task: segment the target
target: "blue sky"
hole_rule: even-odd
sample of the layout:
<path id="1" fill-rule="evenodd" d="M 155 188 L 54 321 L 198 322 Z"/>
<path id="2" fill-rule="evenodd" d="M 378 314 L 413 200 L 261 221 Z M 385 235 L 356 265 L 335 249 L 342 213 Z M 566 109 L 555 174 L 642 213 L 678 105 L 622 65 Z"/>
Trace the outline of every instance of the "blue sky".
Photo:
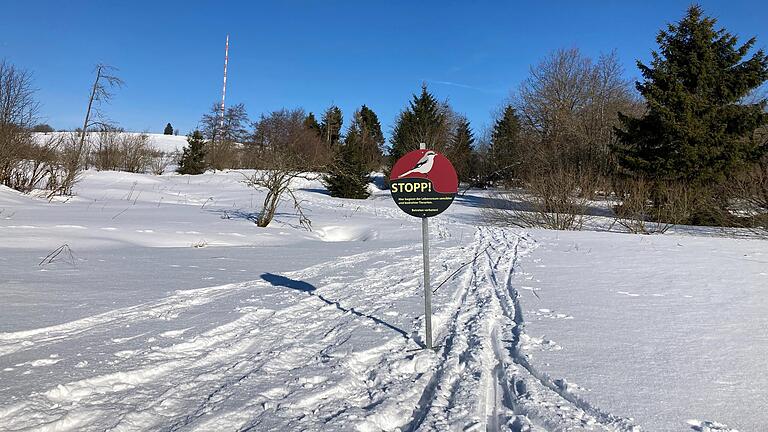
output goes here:
<path id="1" fill-rule="evenodd" d="M 138 1 L 5 1 L 2 12 L 7 17 L 0 28 L 0 57 L 33 72 L 43 119 L 56 128 L 75 128 L 82 122 L 94 65 L 99 62 L 115 65 L 126 84 L 104 112 L 125 129 L 161 132 L 167 121 L 186 134 L 220 96 L 225 34 L 230 33 L 230 56 L 227 104 L 243 102 L 251 116 L 285 107 L 302 107 L 317 114 L 333 103 L 341 107 L 346 119 L 363 103 L 378 112 L 387 136 L 396 116 L 424 80 L 439 99 L 448 99 L 456 111 L 465 114 L 478 130 L 490 124 L 492 114 L 527 75 L 529 68 L 554 49 L 576 47 L 592 57 L 616 49 L 629 78 L 637 78 L 636 59 L 647 60 L 655 46 L 655 35 L 664 24 L 681 18 L 690 1 L 540 1 L 536 2 L 436 1 L 278 1 L 268 2 Z M 719 24 L 743 38 L 757 36 L 759 48 L 768 46 L 766 24 L 768 5 L 761 1 L 701 1 L 706 13 L 718 17 Z"/>

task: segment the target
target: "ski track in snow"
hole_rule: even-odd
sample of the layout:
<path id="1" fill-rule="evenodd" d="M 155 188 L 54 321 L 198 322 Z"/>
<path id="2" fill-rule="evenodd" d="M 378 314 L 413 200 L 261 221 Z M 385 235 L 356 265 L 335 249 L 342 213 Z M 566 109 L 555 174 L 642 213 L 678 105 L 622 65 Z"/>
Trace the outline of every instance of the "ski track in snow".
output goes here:
<path id="1" fill-rule="evenodd" d="M 203 315 L 212 308 L 236 309 L 235 318 L 196 334 L 189 327 L 117 339 L 108 348 L 115 349 L 112 367 L 87 373 L 87 364 L 77 363 L 86 373 L 81 379 L 34 391 L 12 403 L 0 402 L 0 430 L 149 430 L 170 431 L 193 430 L 347 430 L 370 431 L 390 430 L 639 431 L 634 421 L 603 412 L 535 368 L 521 346 L 524 335 L 523 307 L 511 279 L 517 262 L 536 245 L 524 235 L 505 229 L 478 228 L 472 246 L 439 249 L 432 260 L 435 281 L 442 281 L 464 262 L 477 257 L 450 281 L 458 285 L 434 316 L 436 352 L 422 350 L 423 316 L 413 320 L 411 327 L 401 329 L 385 321 L 393 304 L 407 297 L 420 298 L 421 254 L 419 245 L 370 251 L 254 281 L 175 292 L 163 299 L 120 309 L 55 326 L 0 334 L 0 358 L 28 350 L 76 345 L 83 340 L 108 340 L 111 331 L 155 320 L 173 321 L 182 316 Z M 43 367 L 73 360 L 55 358 L 38 364 Z M 356 278 L 353 268 L 369 268 Z M 152 344 L 159 337 L 171 345 Z M 149 343 L 120 346 L 143 339 Z"/>

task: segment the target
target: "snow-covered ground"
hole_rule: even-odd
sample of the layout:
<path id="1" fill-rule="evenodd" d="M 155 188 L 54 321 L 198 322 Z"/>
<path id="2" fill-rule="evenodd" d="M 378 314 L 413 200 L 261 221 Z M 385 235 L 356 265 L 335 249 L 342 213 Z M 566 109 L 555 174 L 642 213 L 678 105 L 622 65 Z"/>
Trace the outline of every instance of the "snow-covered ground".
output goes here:
<path id="1" fill-rule="evenodd" d="M 733 428 L 748 431 L 768 428 L 768 374 L 768 241 L 683 235 L 641 236 L 614 233 L 531 231 L 483 226 L 479 212 L 486 196 L 473 190 L 431 223 L 433 282 L 447 281 L 434 296 L 436 353 L 423 350 L 420 221 L 399 211 L 385 191 L 363 201 L 330 198 L 318 181 L 298 185 L 314 230 L 300 228 L 290 203 L 284 203 L 270 228 L 257 228 L 251 220 L 265 194 L 243 186 L 240 172 L 219 172 L 196 176 L 86 172 L 72 199 L 52 203 L 0 188 L 0 430 L 198 430 L 360 430 L 551 430 L 683 431 Z"/>

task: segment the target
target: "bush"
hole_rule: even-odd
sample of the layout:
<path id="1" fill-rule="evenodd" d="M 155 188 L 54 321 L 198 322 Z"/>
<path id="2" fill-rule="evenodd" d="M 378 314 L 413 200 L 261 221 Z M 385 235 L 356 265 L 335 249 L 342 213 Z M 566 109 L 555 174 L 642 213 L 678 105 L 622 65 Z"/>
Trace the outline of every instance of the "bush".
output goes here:
<path id="1" fill-rule="evenodd" d="M 149 168 L 150 172 L 156 175 L 162 175 L 171 164 L 178 160 L 180 156 L 176 153 L 172 153 L 168 154 L 163 152 L 156 151 L 152 153 L 149 164 Z"/>
<path id="2" fill-rule="evenodd" d="M 615 188 L 616 196 L 622 202 L 614 207 L 615 221 L 630 232 L 644 234 L 663 233 L 675 225 L 730 226 L 733 219 L 721 206 L 718 201 L 718 190 L 682 181 L 666 181 L 638 178 L 617 180 Z"/>
<path id="3" fill-rule="evenodd" d="M 751 229 L 762 235 L 768 235 L 768 157 L 764 157 L 761 161 L 749 167 L 735 176 L 725 184 L 725 193 L 729 198 L 729 211 L 733 214 L 737 226 Z"/>
<path id="4" fill-rule="evenodd" d="M 588 213 L 588 198 L 596 183 L 595 176 L 587 170 L 574 169 L 562 165 L 557 168 L 546 172 L 540 171 L 535 175 L 530 175 L 528 180 L 524 182 L 525 190 L 511 189 L 497 195 L 496 205 L 482 210 L 481 214 L 490 222 L 525 227 L 537 227 L 564 230 L 580 230 Z"/>
<path id="5" fill-rule="evenodd" d="M 96 147 L 92 159 L 94 167 L 98 170 L 116 170 L 140 173 L 146 172 L 155 153 L 149 145 L 149 137 L 146 133 L 136 134 L 125 133 L 120 131 L 102 131 L 96 133 Z"/>

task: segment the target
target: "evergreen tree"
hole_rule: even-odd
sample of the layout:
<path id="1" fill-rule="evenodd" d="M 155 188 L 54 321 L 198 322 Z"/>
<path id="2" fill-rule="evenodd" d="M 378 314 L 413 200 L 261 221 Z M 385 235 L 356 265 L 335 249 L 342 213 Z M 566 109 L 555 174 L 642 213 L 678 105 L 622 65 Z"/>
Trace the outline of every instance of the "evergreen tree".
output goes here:
<path id="1" fill-rule="evenodd" d="M 360 111 L 355 112 L 344 142 L 339 148 L 329 173 L 324 178 L 324 182 L 332 196 L 345 198 L 364 199 L 370 195 L 366 187 L 370 181 L 369 175 L 370 171 L 365 154 L 371 140 L 371 135 Z"/>
<path id="2" fill-rule="evenodd" d="M 701 184 L 722 180 L 741 164 L 754 159 L 765 153 L 768 148 L 751 139 L 753 132 L 768 121 L 765 99 L 752 103 L 743 103 L 744 97 L 768 79 L 768 60 L 763 50 L 759 50 L 748 59 L 744 59 L 755 42 L 754 37 L 738 47 L 736 37 L 722 29 L 715 29 L 716 20 L 702 15 L 702 8 L 695 5 L 690 7 L 682 20 L 660 31 L 657 37 L 659 52 L 653 51 L 651 66 L 638 62 L 644 81 L 635 85 L 646 101 L 647 109 L 644 117 L 636 118 L 620 115 L 622 126 L 616 130 L 620 143 L 614 147 L 620 166 L 629 173 L 657 179 L 681 179 Z"/>
<path id="3" fill-rule="evenodd" d="M 492 171 L 490 181 L 508 180 L 514 177 L 514 167 L 519 162 L 520 134 L 520 121 L 515 109 L 511 105 L 507 105 L 504 110 L 501 117 L 495 122 L 492 130 L 490 146 L 488 150 L 488 156 Z"/>
<path id="4" fill-rule="evenodd" d="M 470 122 L 465 118 L 459 118 L 456 129 L 453 133 L 448 155 L 457 173 L 460 182 L 467 182 L 471 180 L 473 176 L 473 145 L 475 141 L 473 133 L 470 126 Z"/>
<path id="5" fill-rule="evenodd" d="M 402 111 L 396 121 L 391 140 L 390 161 L 391 165 L 409 151 L 418 149 L 421 142 L 426 143 L 428 148 L 440 149 L 445 143 L 440 142 L 444 137 L 447 125 L 447 117 L 445 109 L 427 89 L 425 83 L 419 96 L 414 94 L 409 106 L 406 110 Z"/>
<path id="6" fill-rule="evenodd" d="M 181 174 L 200 174 L 204 173 L 206 168 L 205 159 L 206 154 L 205 149 L 205 140 L 201 132 L 196 130 L 186 138 L 188 143 L 185 147 L 182 154 L 177 172 Z"/>
<path id="7" fill-rule="evenodd" d="M 322 120 L 320 126 L 321 138 L 330 145 L 333 146 L 339 143 L 341 138 L 341 132 L 343 121 L 343 115 L 341 109 L 334 105 L 326 110 L 322 117 Z"/>
<path id="8" fill-rule="evenodd" d="M 167 124 L 164 129 L 164 135 L 173 135 L 174 131 L 173 127 L 172 127 L 171 123 L 167 123 Z"/>
<path id="9" fill-rule="evenodd" d="M 54 132 L 54 129 L 49 125 L 45 123 L 41 124 L 38 124 L 32 127 L 31 130 L 33 132 L 40 132 L 47 133 Z"/>
<path id="10" fill-rule="evenodd" d="M 321 128 L 314 115 L 311 111 L 306 117 L 304 121 L 304 126 L 308 129 L 314 131 L 319 138 L 321 135 Z"/>
<path id="11" fill-rule="evenodd" d="M 383 148 L 385 141 L 379 120 L 375 112 L 364 104 L 356 115 L 356 119 L 359 115 L 359 130 L 362 142 L 361 142 L 363 162 L 370 171 L 380 169 L 383 157 Z M 350 127 L 351 132 L 354 129 Z"/>

